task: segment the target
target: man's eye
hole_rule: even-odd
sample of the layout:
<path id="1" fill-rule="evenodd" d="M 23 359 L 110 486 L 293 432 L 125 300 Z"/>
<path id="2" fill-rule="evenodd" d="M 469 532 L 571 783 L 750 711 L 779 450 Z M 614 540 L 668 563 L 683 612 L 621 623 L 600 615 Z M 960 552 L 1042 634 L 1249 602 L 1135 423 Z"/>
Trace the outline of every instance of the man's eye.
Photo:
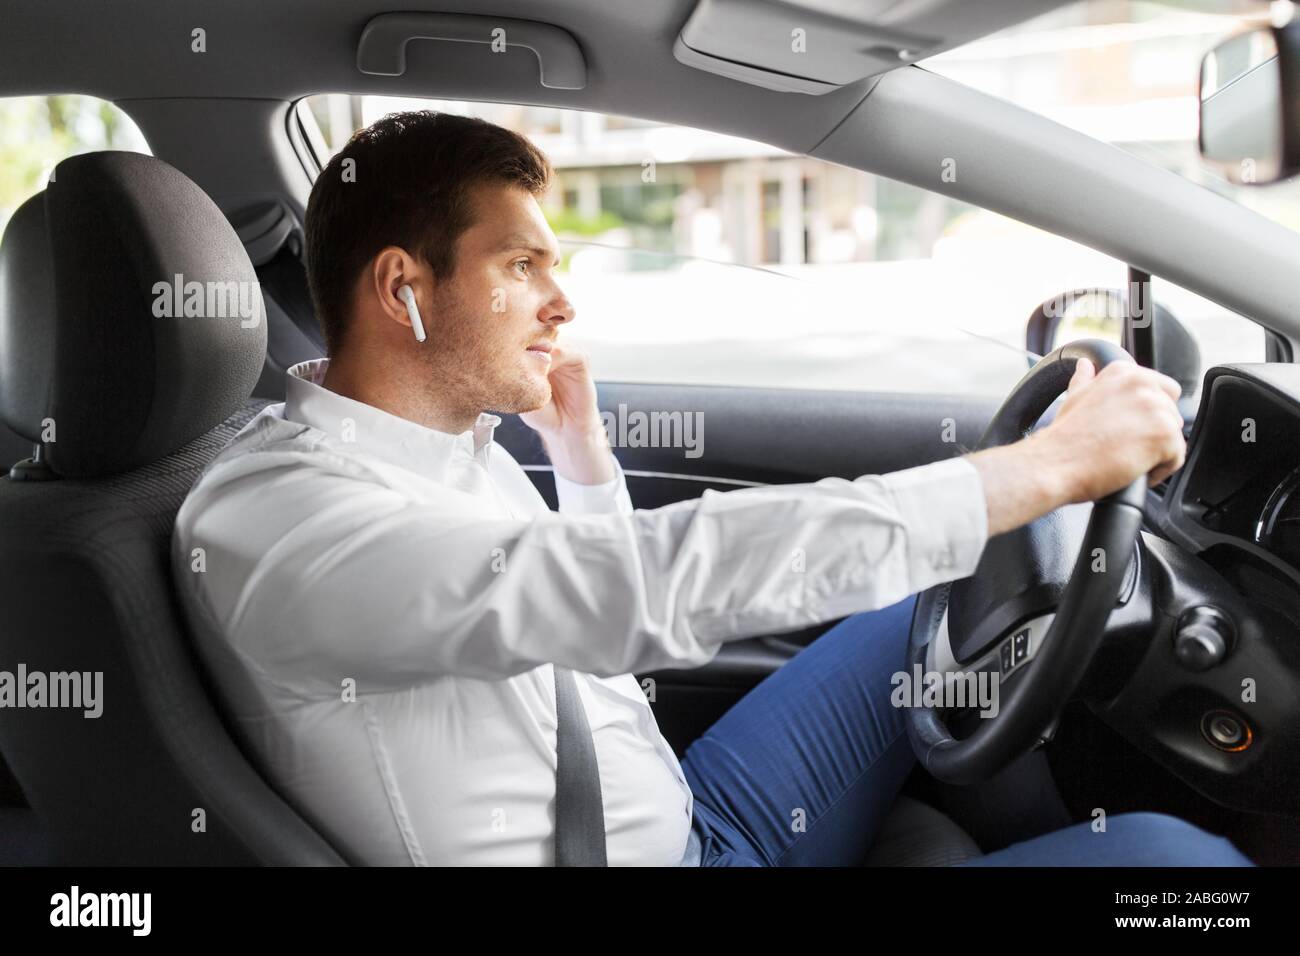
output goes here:
<path id="1" fill-rule="evenodd" d="M 519 271 L 521 275 L 527 275 L 530 265 L 529 259 L 521 259 L 512 264 Z"/>

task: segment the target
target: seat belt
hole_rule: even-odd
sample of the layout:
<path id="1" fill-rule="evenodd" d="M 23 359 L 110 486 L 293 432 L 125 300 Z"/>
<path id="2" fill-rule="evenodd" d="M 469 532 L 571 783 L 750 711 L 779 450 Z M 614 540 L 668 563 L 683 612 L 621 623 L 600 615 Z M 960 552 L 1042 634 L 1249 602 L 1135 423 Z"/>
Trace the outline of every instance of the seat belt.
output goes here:
<path id="1" fill-rule="evenodd" d="M 555 830 L 555 866 L 607 867 L 606 840 L 601 786 L 593 739 L 572 670 L 553 664 L 557 717 L 557 752 Z"/>

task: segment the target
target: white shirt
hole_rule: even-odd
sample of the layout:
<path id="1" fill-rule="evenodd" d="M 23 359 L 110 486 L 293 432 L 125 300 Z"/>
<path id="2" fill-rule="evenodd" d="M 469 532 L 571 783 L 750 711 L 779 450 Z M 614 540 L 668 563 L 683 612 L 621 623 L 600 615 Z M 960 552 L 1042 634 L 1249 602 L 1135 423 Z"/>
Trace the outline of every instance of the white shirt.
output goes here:
<path id="1" fill-rule="evenodd" d="M 174 572 L 196 639 L 244 745 L 269 781 L 352 862 L 371 864 L 551 865 L 553 858 L 556 720 L 552 662 L 572 668 L 592 732 L 601 778 L 609 865 L 676 865 L 686 851 L 694 798 L 660 729 L 634 672 L 706 665 L 725 641 L 792 629 L 891 604 L 927 587 L 973 573 L 987 535 L 986 503 L 977 470 L 957 457 L 887 475 L 717 492 L 654 510 L 633 510 L 621 470 L 605 485 L 583 486 L 555 475 L 560 514 L 551 512 L 521 467 L 491 436 L 500 419 L 486 414 L 461 435 L 436 431 L 322 388 L 327 358 L 290 368 L 285 402 L 264 408 L 207 467 L 178 513 L 173 540 Z"/>

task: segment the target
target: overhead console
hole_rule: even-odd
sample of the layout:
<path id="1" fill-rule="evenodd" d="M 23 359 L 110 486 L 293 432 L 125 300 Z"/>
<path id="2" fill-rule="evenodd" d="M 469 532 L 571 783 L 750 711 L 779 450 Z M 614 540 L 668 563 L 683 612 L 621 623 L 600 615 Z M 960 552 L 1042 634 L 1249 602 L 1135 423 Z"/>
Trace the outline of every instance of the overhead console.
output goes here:
<path id="1" fill-rule="evenodd" d="M 1063 5 L 1061 0 L 805 0 L 700 0 L 674 43 L 674 56 L 682 64 L 768 89 L 817 95 L 827 93 L 862 79 L 904 66 Z"/>

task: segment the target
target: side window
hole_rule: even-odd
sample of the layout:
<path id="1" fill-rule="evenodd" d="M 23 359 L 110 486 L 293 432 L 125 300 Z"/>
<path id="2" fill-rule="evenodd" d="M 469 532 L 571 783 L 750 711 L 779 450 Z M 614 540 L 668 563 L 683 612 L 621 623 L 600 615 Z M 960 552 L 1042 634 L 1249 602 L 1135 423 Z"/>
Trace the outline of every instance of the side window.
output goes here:
<path id="1" fill-rule="evenodd" d="M 722 134 L 585 112 L 508 105 L 324 94 L 301 101 L 298 110 L 322 160 L 339 150 L 355 130 L 393 111 L 424 108 L 477 116 L 527 135 L 551 159 L 559 178 L 543 205 L 564 253 L 561 282 L 578 311 L 565 336 L 588 351 L 601 380 L 855 390 L 950 392 L 1004 395 L 1027 370 L 1025 322 L 1040 303 L 1069 289 L 1092 285 L 1122 286 L 1126 273 L 1123 264 L 1077 244 L 942 195 L 942 169 L 934 170 L 934 192 Z"/>
<path id="2" fill-rule="evenodd" d="M 54 166 L 64 158 L 81 153 L 100 150 L 124 150 L 149 153 L 148 145 L 134 122 L 119 108 L 110 102 L 84 95 L 59 95 L 0 98 L 0 232 L 18 206 L 44 187 Z"/>

